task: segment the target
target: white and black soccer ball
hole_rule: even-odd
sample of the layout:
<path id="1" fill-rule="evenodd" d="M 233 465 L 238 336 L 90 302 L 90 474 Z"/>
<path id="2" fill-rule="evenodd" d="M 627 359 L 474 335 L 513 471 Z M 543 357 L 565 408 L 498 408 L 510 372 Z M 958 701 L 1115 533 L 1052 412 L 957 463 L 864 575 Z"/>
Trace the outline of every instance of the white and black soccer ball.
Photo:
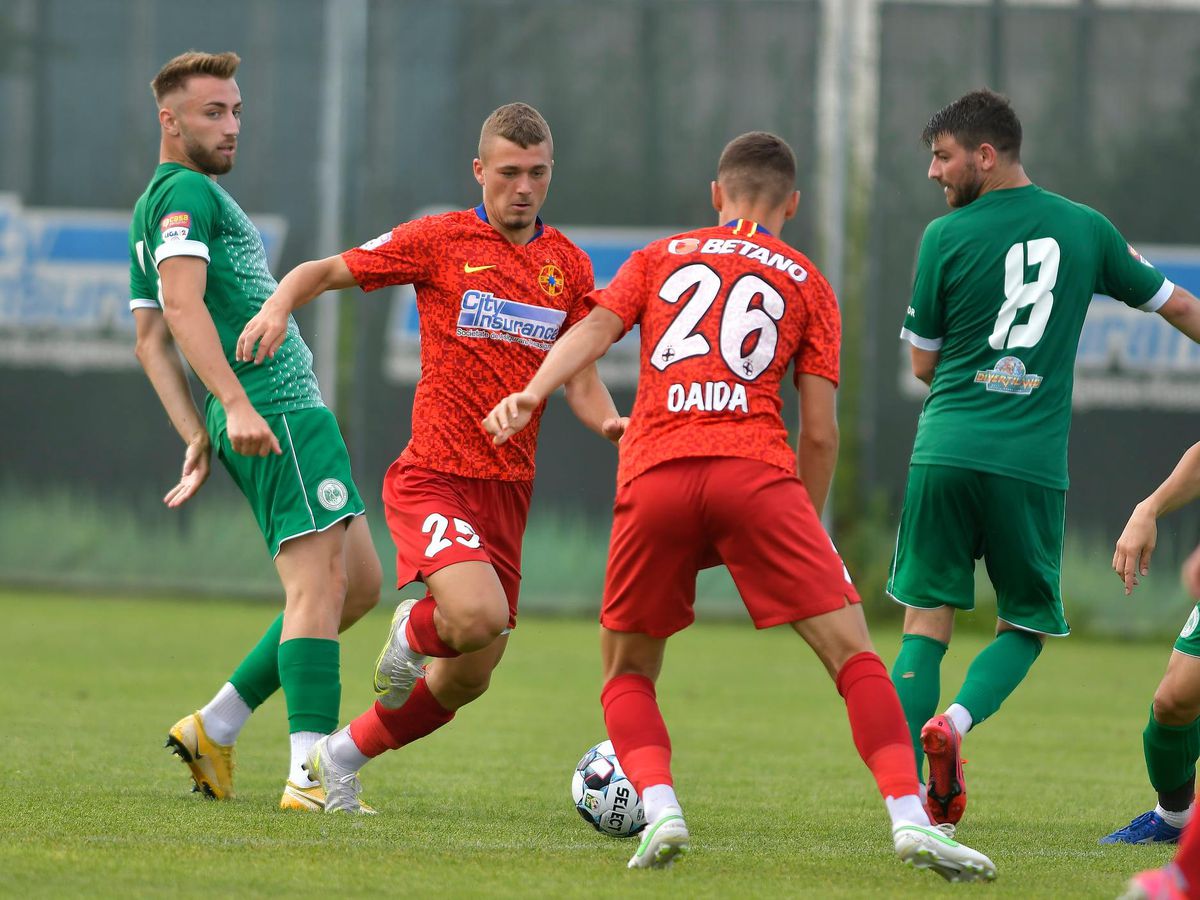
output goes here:
<path id="1" fill-rule="evenodd" d="M 572 777 L 572 796 L 580 816 L 598 831 L 615 837 L 627 837 L 635 835 L 644 829 L 646 822 L 641 798 L 622 770 L 611 741 L 605 740 L 588 750 L 579 761 Z"/>

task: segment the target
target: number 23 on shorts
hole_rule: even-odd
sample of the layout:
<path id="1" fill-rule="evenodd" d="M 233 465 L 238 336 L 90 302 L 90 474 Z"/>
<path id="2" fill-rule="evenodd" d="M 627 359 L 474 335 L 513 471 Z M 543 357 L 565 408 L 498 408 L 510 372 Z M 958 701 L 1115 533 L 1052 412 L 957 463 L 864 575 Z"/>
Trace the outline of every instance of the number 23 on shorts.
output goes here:
<path id="1" fill-rule="evenodd" d="M 424 552 L 425 558 L 431 558 L 457 543 L 469 549 L 477 549 L 481 543 L 481 539 L 471 524 L 458 517 L 448 517 L 438 513 L 432 513 L 425 518 L 421 529 L 422 533 L 430 535 L 430 541 Z M 446 538 L 452 521 L 456 535 L 453 539 Z"/>

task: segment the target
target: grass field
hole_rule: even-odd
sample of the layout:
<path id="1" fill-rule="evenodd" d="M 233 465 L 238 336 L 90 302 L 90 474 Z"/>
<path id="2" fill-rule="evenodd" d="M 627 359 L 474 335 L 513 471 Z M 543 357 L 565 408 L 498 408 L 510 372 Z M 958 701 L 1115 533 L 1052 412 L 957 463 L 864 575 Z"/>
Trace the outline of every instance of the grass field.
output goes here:
<path id="1" fill-rule="evenodd" d="M 1001 874 L 994 886 L 947 885 L 931 873 L 906 870 L 894 860 L 882 805 L 852 747 L 840 699 L 810 653 L 786 629 L 757 634 L 747 625 L 700 625 L 673 640 L 659 691 L 675 744 L 675 770 L 694 840 L 693 854 L 670 872 L 630 872 L 623 867 L 633 845 L 591 832 L 574 812 L 568 790 L 571 769 L 583 750 L 602 737 L 595 625 L 590 620 L 523 618 L 489 695 L 433 737 L 373 763 L 364 772 L 365 798 L 382 812 L 374 819 L 278 812 L 275 808 L 287 766 L 283 698 L 272 698 L 252 719 L 239 742 L 238 799 L 219 805 L 187 793 L 186 768 L 160 747 L 169 724 L 207 699 L 272 615 L 263 604 L 100 599 L 0 592 L 0 619 L 7 623 L 0 661 L 0 792 L 0 894 L 11 896 L 160 896 L 367 895 L 649 897 L 916 896 L 1113 897 L 1132 871 L 1166 861 L 1170 848 L 1100 848 L 1096 838 L 1148 807 L 1139 733 L 1170 644 L 1102 643 L 1079 638 L 1053 642 L 1009 705 L 968 739 L 970 806 L 959 836 L 994 858 Z M 369 673 L 388 620 L 381 610 L 344 636 L 343 718 L 355 715 L 370 701 Z M 957 680 L 981 638 L 964 635 L 949 652 L 943 674 Z M 882 654 L 889 662 L 898 641 L 890 628 L 876 634 Z"/>

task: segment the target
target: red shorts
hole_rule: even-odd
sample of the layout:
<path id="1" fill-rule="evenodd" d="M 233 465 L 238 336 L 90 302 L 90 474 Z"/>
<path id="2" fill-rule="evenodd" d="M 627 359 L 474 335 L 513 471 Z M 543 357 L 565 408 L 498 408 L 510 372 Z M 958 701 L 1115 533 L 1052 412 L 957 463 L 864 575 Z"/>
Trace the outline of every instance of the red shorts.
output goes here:
<path id="1" fill-rule="evenodd" d="M 811 618 L 860 600 L 840 557 L 816 515 L 805 487 L 797 477 L 762 461 L 731 457 L 701 457 L 672 460 L 655 466 L 618 490 L 600 623 L 608 629 L 666 638 L 693 622 L 696 576 L 700 569 L 723 563 L 727 566 L 757 629 Z"/>
<path id="2" fill-rule="evenodd" d="M 418 467 L 396 459 L 385 475 L 382 494 L 386 520 L 397 550 L 397 588 L 426 577 L 447 566 L 472 559 L 492 564 L 508 600 L 510 629 L 515 625 L 520 583 L 521 548 L 532 492 L 532 482 L 469 478 Z"/>

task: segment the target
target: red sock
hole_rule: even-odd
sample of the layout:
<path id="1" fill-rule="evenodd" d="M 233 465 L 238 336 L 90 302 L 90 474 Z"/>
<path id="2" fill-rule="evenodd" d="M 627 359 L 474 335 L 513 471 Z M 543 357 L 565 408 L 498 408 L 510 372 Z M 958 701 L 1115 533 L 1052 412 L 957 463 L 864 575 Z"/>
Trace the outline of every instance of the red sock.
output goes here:
<path id="1" fill-rule="evenodd" d="M 1187 884 L 1187 897 L 1192 898 L 1200 897 L 1200 822 L 1193 821 L 1184 831 L 1179 847 L 1173 862 L 1182 874 Z"/>
<path id="2" fill-rule="evenodd" d="M 669 735 L 657 704 L 654 684 L 649 678 L 635 674 L 625 674 L 613 678 L 604 685 L 601 697 L 607 731 L 623 770 L 639 794 L 648 786 L 659 784 L 673 785 L 670 768 L 671 748 Z"/>
<path id="3" fill-rule="evenodd" d="M 428 688 L 424 679 L 419 679 L 406 703 L 398 709 L 387 709 L 377 702 L 367 711 L 352 721 L 349 727 L 352 740 L 364 755 L 373 758 L 389 750 L 399 748 L 429 734 L 453 720 L 455 712 L 441 706 Z"/>
<path id="4" fill-rule="evenodd" d="M 406 638 L 410 647 L 418 653 L 428 656 L 443 658 L 453 658 L 462 655 L 459 651 L 445 643 L 438 634 L 434 620 L 434 613 L 436 609 L 436 603 L 432 595 L 428 594 L 415 604 L 410 612 L 406 627 Z"/>
<path id="5" fill-rule="evenodd" d="M 874 652 L 862 652 L 850 658 L 837 673 L 836 686 L 845 700 L 853 738 L 858 752 L 874 776 L 883 797 L 898 797 L 918 793 L 918 783 L 913 746 L 896 690 L 880 658 Z"/>

